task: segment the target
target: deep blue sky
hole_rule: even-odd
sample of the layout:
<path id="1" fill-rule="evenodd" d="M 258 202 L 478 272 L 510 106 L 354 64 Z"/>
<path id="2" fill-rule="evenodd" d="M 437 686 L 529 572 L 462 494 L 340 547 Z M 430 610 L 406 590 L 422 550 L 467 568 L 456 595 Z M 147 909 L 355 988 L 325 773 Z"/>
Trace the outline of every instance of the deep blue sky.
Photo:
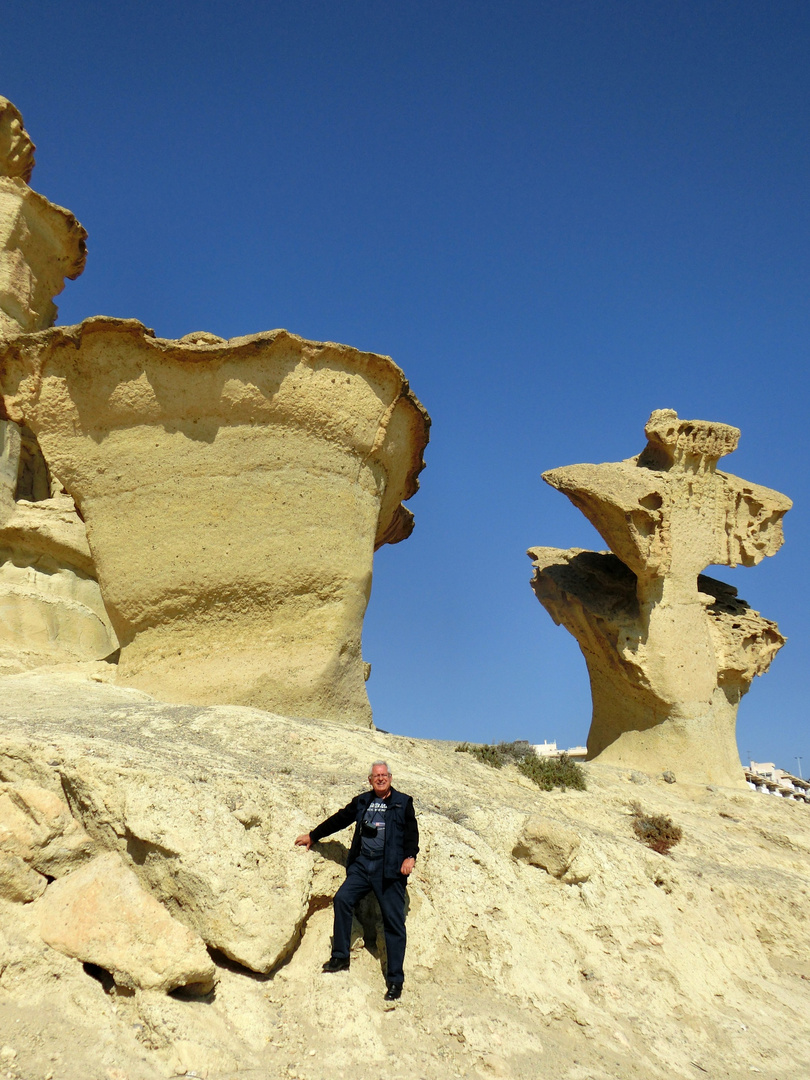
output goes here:
<path id="1" fill-rule="evenodd" d="M 605 547 L 582 516 L 539 478 L 544 469 L 582 461 L 619 460 L 643 449 L 643 426 L 652 408 L 672 407 L 683 417 L 722 420 L 742 428 L 741 447 L 722 467 L 792 496 L 783 551 L 757 568 L 716 571 L 787 634 L 790 642 L 740 705 L 740 753 L 810 772 L 806 687 L 808 663 L 807 361 L 810 330 L 810 5 L 803 2 L 608 0 L 417 2 L 195 2 L 43 3 L 4 3 L 0 91 L 18 105 L 39 148 L 33 186 L 77 215 L 90 233 L 88 269 L 59 299 L 61 323 L 98 313 L 139 318 L 163 337 L 204 329 L 228 337 L 277 327 L 389 354 L 401 365 L 434 421 L 421 490 L 410 502 L 417 524 L 411 540 L 378 552 L 363 649 L 374 667 L 369 689 L 377 725 L 392 731 L 454 739 L 583 742 L 591 719 L 586 668 L 573 638 L 553 623 L 531 593 L 528 545 Z"/>

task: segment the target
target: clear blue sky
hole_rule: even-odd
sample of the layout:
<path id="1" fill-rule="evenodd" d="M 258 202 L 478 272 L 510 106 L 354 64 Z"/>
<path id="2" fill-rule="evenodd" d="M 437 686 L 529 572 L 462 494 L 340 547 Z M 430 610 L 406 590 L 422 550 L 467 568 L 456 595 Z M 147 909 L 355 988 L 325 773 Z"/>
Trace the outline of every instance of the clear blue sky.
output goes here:
<path id="1" fill-rule="evenodd" d="M 33 186 L 77 215 L 90 233 L 88 269 L 58 300 L 63 324 L 96 314 L 136 317 L 168 338 L 201 328 L 228 337 L 277 327 L 393 355 L 434 419 L 412 539 L 378 553 L 363 648 L 373 667 L 369 690 L 378 726 L 397 732 L 454 739 L 583 742 L 591 719 L 586 669 L 573 637 L 553 624 L 530 590 L 529 545 L 604 547 L 583 517 L 539 478 L 544 469 L 575 462 L 617 460 L 641 451 L 649 411 L 671 406 L 683 417 L 721 420 L 742 428 L 741 446 L 723 467 L 792 496 L 783 551 L 757 568 L 716 571 L 788 636 L 790 642 L 740 705 L 740 753 L 810 772 L 807 695 L 808 657 L 808 344 L 810 340 L 810 4 L 798 2 L 620 0 L 369 2 L 310 0 L 255 2 L 8 2 L 3 7 L 0 91 L 18 105 L 39 148 Z"/>

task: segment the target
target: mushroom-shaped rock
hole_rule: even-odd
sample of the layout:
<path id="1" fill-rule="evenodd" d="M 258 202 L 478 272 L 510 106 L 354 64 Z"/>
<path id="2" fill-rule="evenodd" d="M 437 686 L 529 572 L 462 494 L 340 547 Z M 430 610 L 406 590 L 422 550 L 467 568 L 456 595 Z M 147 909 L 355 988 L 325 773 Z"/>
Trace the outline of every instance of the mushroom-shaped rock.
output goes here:
<path id="1" fill-rule="evenodd" d="M 93 318 L 80 325 L 20 336 L 5 347 L 0 376 L 7 415 L 33 429 L 47 460 L 82 513 L 105 605 L 122 650 L 118 678 L 169 701 L 251 704 L 288 714 L 370 724 L 361 648 L 362 622 L 369 594 L 374 547 L 406 538 L 412 527 L 412 516 L 402 505 L 416 490 L 430 420 L 391 359 L 333 343 L 310 342 L 280 330 L 219 343 L 212 335 L 190 335 L 191 340 L 163 341 L 136 321 Z"/>
<path id="2" fill-rule="evenodd" d="M 648 445 L 639 457 L 616 463 L 571 466 L 546 472 L 544 479 L 571 499 L 600 532 L 615 554 L 544 548 L 529 549 L 535 570 L 533 590 L 551 615 L 577 638 L 588 665 L 593 697 L 593 717 L 588 742 L 588 757 L 656 772 L 671 768 L 680 776 L 701 782 L 745 786 L 734 735 L 737 706 L 755 674 L 763 673 L 784 641 L 775 624 L 750 609 L 733 588 L 701 574 L 709 564 L 753 566 L 779 549 L 783 540 L 781 519 L 792 504 L 786 496 L 715 469 L 718 458 L 736 447 L 740 431 L 726 424 L 680 420 L 672 410 L 657 410 L 646 426 Z"/>
<path id="3" fill-rule="evenodd" d="M 64 954 L 108 970 L 118 985 L 132 989 L 167 991 L 183 986 L 202 994 L 209 992 L 217 981 L 215 967 L 200 938 L 173 918 L 159 903 L 142 888 L 136 876 L 115 853 L 108 852 L 51 885 L 36 903 L 41 936 L 46 943 Z"/>

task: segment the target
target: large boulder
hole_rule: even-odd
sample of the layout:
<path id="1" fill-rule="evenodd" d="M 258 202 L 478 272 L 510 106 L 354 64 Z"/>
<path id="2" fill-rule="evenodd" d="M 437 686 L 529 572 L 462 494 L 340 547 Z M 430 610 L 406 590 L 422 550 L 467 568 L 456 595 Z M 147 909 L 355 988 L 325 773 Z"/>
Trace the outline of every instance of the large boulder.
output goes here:
<path id="1" fill-rule="evenodd" d="M 51 885 L 37 903 L 40 933 L 46 943 L 64 954 L 107 970 L 118 985 L 132 989 L 168 991 L 183 986 L 203 994 L 211 991 L 215 982 L 215 967 L 200 938 L 170 916 L 157 900 L 143 889 L 136 876 L 115 853 L 108 852 Z"/>

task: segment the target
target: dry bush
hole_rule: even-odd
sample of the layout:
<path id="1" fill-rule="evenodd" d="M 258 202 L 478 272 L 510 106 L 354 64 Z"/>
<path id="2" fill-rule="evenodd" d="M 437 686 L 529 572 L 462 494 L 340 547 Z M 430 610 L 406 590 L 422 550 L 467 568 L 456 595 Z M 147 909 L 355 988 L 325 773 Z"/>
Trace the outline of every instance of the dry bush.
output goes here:
<path id="1" fill-rule="evenodd" d="M 636 801 L 629 805 L 633 816 L 632 828 L 638 840 L 653 850 L 663 855 L 669 854 L 672 848 L 682 840 L 682 831 L 680 827 L 675 825 L 670 818 L 664 815 L 650 815 L 645 813 Z"/>

